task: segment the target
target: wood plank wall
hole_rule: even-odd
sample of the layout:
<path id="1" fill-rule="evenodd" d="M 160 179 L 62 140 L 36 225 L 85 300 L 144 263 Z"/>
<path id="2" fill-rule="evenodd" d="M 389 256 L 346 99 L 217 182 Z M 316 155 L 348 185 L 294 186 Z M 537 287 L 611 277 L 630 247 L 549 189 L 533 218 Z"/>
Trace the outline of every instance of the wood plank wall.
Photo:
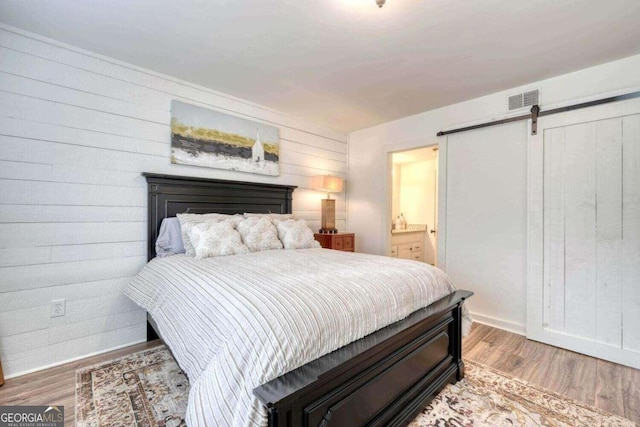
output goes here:
<path id="1" fill-rule="evenodd" d="M 347 178 L 347 134 L 319 127 L 279 112 L 163 75 L 91 53 L 0 24 L 0 355 L 6 376 L 13 376 L 57 363 L 145 340 L 145 314 L 121 294 L 123 289 L 146 261 L 146 183 L 139 173 L 145 172 L 298 185 L 294 198 L 294 215 L 308 220 L 311 228 L 319 228 L 321 194 L 308 189 L 311 175 L 330 174 Z M 170 164 L 170 101 L 175 99 L 276 126 L 280 129 L 281 174 L 278 178 Z M 66 316 L 50 319 L 49 300 L 66 298 Z M 345 229 L 345 193 L 336 195 L 337 228 Z"/>

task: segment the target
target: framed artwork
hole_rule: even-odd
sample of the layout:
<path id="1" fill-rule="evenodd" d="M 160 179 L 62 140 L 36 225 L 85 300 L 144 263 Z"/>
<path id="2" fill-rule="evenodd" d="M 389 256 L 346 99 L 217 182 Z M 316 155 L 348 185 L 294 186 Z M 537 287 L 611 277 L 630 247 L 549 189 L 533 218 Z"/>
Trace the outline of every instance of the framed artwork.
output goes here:
<path id="1" fill-rule="evenodd" d="M 279 135 L 278 128 L 177 101 L 171 101 L 171 163 L 230 170 L 274 176 L 279 176 Z"/>

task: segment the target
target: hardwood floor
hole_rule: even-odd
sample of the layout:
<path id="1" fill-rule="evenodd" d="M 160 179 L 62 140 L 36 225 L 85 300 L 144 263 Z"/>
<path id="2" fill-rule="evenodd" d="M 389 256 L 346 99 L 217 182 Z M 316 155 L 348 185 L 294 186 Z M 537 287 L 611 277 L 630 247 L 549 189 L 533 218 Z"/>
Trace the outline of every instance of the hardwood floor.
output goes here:
<path id="1" fill-rule="evenodd" d="M 463 344 L 463 357 L 487 365 L 525 380 L 531 383 L 595 406 L 605 411 L 628 418 L 640 424 L 640 371 L 529 340 L 522 336 L 475 323 L 472 331 Z M 0 405 L 65 405 L 65 425 L 74 426 L 75 408 L 75 369 L 88 366 L 159 345 L 161 341 L 152 341 L 96 356 L 20 377 L 6 380 L 5 385 L 0 387 Z"/>
<path id="2" fill-rule="evenodd" d="M 0 405 L 64 405 L 65 426 L 75 426 L 75 371 L 80 368 L 93 365 L 160 345 L 160 339 L 147 343 L 143 343 L 51 368 L 30 374 L 5 380 L 5 384 L 0 387 Z"/>
<path id="3" fill-rule="evenodd" d="M 471 332 L 463 341 L 463 357 L 492 367 L 534 384 L 582 402 L 587 403 L 610 413 L 622 416 L 640 424 L 640 370 L 627 367 L 529 340 L 522 336 L 476 323 Z"/>

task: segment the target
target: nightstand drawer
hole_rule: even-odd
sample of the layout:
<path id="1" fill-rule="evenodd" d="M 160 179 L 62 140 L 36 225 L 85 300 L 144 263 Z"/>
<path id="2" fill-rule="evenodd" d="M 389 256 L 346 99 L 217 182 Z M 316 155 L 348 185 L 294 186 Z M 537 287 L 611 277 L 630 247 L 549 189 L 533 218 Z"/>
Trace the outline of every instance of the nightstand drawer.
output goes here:
<path id="1" fill-rule="evenodd" d="M 327 234 L 316 233 L 314 236 L 315 240 L 319 242 L 323 248 L 344 251 L 348 251 L 353 252 L 355 248 L 355 235 L 352 233 L 343 233 Z"/>
<path id="2" fill-rule="evenodd" d="M 353 235 L 344 235 L 343 242 L 343 250 L 353 250 L 354 248 L 354 240 Z"/>

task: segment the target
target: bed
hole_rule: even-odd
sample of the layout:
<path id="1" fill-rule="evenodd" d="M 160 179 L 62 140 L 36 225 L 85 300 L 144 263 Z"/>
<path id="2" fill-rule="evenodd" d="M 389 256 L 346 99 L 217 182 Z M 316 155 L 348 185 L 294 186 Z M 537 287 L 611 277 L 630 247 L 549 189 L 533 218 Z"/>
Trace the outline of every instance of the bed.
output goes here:
<path id="1" fill-rule="evenodd" d="M 314 426 L 393 426 L 408 424 L 431 398 L 448 383 L 453 383 L 464 377 L 464 366 L 461 356 L 463 301 L 473 295 L 466 291 L 449 289 L 444 296 L 424 295 L 435 300 L 426 307 L 412 307 L 417 297 L 396 302 L 401 319 L 379 329 L 372 324 L 358 336 L 359 323 L 345 323 L 344 337 L 336 331 L 323 333 L 330 323 L 315 322 L 321 336 L 332 337 L 326 344 L 306 343 L 304 347 L 305 363 L 269 369 L 260 377 L 266 381 L 255 383 L 251 398 L 259 405 L 257 417 L 244 423 L 230 418 L 229 425 L 267 425 L 273 427 Z M 293 186 L 201 179 L 144 173 L 148 183 L 149 231 L 149 261 L 155 258 L 155 242 L 162 220 L 180 213 L 291 213 Z M 323 265 L 333 266 L 348 282 L 373 281 L 365 276 L 368 262 L 373 262 L 385 271 L 407 271 L 415 276 L 425 272 L 433 276 L 434 289 L 447 287 L 445 275 L 435 269 L 420 270 L 420 263 L 356 254 L 345 254 L 323 249 L 306 249 L 299 252 L 273 251 L 264 255 L 249 254 L 199 263 L 185 256 L 170 257 L 171 261 L 154 261 L 157 270 L 146 273 L 151 278 L 164 268 L 177 284 L 187 276 L 201 276 L 250 264 L 262 269 L 257 271 L 241 270 L 248 282 L 258 283 L 261 271 L 271 271 L 269 266 L 290 264 L 286 282 L 305 282 L 305 277 L 315 284 L 299 292 L 311 293 L 316 300 L 336 290 L 340 282 L 309 276 L 294 276 L 295 270 L 309 264 L 319 271 Z M 164 312 L 156 310 L 153 301 L 146 304 L 159 322 L 154 328 L 154 316 L 149 316 L 148 339 L 156 338 L 157 328 L 188 375 L 191 371 L 192 389 L 190 416 L 192 424 L 211 425 L 205 412 L 224 409 L 219 400 L 226 396 L 232 400 L 238 392 L 221 390 L 220 381 L 211 382 L 210 375 L 224 376 L 233 364 L 218 365 L 221 353 L 209 349 L 216 346 L 216 321 L 179 318 L 193 306 L 203 312 L 227 295 L 216 290 L 211 304 L 198 296 L 203 284 L 185 283 L 184 288 L 174 284 L 173 294 L 195 292 L 178 312 L 175 322 L 168 321 Z M 279 317 L 273 323 L 295 329 L 301 320 L 286 320 L 296 306 L 286 306 L 298 288 L 272 281 L 268 293 L 261 293 L 262 282 L 251 288 L 234 288 L 233 274 L 226 282 L 218 277 L 222 289 L 230 288 L 232 292 L 247 292 L 242 296 L 252 304 L 265 305 L 265 312 Z M 246 335 L 260 328 L 261 335 L 236 339 L 236 346 L 252 347 L 254 341 L 267 340 L 259 348 L 260 357 L 279 365 L 284 357 L 277 336 L 304 341 L 309 332 L 282 331 L 256 315 Z M 337 313 L 325 307 L 333 298 L 324 300 L 322 309 L 311 308 L 316 318 Z M 364 303 L 358 303 L 363 320 L 384 318 L 384 314 L 366 312 Z M 198 347 L 188 348 L 190 342 L 199 339 L 210 344 L 204 351 L 212 354 L 197 354 Z M 383 287 L 379 286 L 371 298 L 395 298 Z M 176 298 L 163 285 L 147 293 L 164 292 L 160 299 Z M 413 292 L 423 292 L 418 284 L 411 284 Z M 283 313 L 275 314 L 275 306 L 285 306 Z M 351 335 L 358 338 L 354 341 L 341 342 Z M 243 366 L 240 372 L 249 371 L 252 365 Z M 217 402 L 208 406 L 206 396 Z M 269 282 L 270 274 L 264 274 L 264 283 Z M 172 327 L 181 323 L 190 328 Z M 279 369 L 286 373 L 273 377 Z M 350 276 L 345 275 L 350 270 L 357 272 Z M 235 312 L 225 320 L 234 320 Z M 195 336 L 186 339 L 182 334 Z M 231 384 L 237 378 L 230 376 Z M 218 414 L 218 420 L 227 418 Z M 214 293 L 210 286 L 207 293 Z"/>

